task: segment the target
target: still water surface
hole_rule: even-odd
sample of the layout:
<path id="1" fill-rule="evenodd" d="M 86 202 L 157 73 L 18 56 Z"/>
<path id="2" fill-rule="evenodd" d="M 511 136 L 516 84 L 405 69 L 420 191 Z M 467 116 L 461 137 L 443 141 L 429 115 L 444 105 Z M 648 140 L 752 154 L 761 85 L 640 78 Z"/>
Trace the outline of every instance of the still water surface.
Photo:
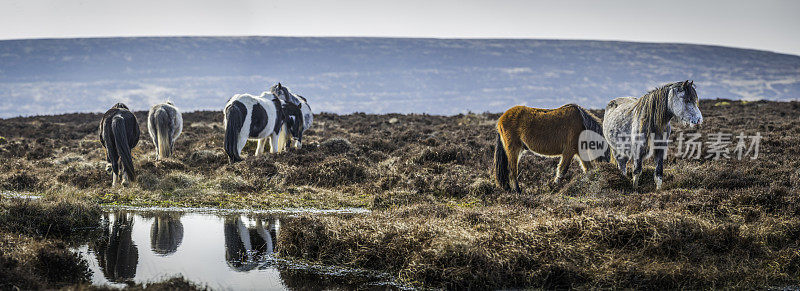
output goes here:
<path id="1" fill-rule="evenodd" d="M 345 269 L 337 269 L 334 273 L 345 274 L 349 283 L 333 282 L 328 274 L 298 275 L 303 267 L 292 266 L 274 257 L 273 252 L 277 251 L 277 237 L 281 228 L 281 220 L 290 219 L 285 216 L 269 215 L 250 216 L 242 214 L 191 213 L 168 211 L 142 211 L 114 210 L 107 213 L 102 217 L 105 227 L 93 241 L 79 247 L 75 250 L 88 261 L 93 273 L 93 284 L 100 285 L 124 286 L 126 282 L 146 283 L 159 281 L 180 275 L 188 280 L 216 289 L 254 290 L 367 288 L 372 289 L 397 289 L 385 276 L 352 279 L 363 275 L 347 274 Z M 359 285 L 351 285 L 356 280 Z"/>

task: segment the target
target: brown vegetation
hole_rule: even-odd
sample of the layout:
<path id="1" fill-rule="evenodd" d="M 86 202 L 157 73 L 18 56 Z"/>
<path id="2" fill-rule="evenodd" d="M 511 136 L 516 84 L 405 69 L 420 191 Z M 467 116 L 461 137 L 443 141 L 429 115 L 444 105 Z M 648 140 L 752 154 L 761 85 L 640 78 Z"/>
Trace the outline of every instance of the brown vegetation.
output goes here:
<path id="1" fill-rule="evenodd" d="M 91 229 L 99 227 L 100 208 L 83 203 L 55 202 L 46 202 L 34 200 L 4 199 L 0 203 L 0 289 L 32 289 L 51 288 L 80 283 L 88 282 L 91 274 L 87 262 L 67 248 L 68 242 L 77 235 L 84 235 Z"/>
<path id="2" fill-rule="evenodd" d="M 392 272 L 414 286 L 457 288 L 542 287 L 633 287 L 650 288 L 757 287 L 798 285 L 800 279 L 800 119 L 800 103 L 717 101 L 701 101 L 705 122 L 700 129 L 683 129 L 687 132 L 762 133 L 759 159 L 688 160 L 675 157 L 674 142 L 665 166 L 664 190 L 654 191 L 652 161 L 647 160 L 640 188 L 633 190 L 628 179 L 606 163 L 585 174 L 574 164 L 561 185 L 548 185 L 558 160 L 526 155 L 520 161 L 521 194 L 506 193 L 493 186 L 490 173 L 497 114 L 470 114 L 454 116 L 407 115 L 317 114 L 314 127 L 306 132 L 305 148 L 281 154 L 246 158 L 243 162 L 228 166 L 222 148 L 221 112 L 186 113 L 184 132 L 171 159 L 156 162 L 153 144 L 145 138 L 134 151 L 134 162 L 140 174 L 137 184 L 127 189 L 111 189 L 96 131 L 99 115 L 81 114 L 0 120 L 0 133 L 7 141 L 0 145 L 0 187 L 7 190 L 42 192 L 49 196 L 107 203 L 243 207 L 370 207 L 375 211 L 365 215 L 331 216 L 308 215 L 286 223 L 280 235 L 280 254 L 316 262 Z M 245 149 L 245 157 L 254 151 L 252 144 Z M 591 112 L 602 117 L 602 110 Z"/>

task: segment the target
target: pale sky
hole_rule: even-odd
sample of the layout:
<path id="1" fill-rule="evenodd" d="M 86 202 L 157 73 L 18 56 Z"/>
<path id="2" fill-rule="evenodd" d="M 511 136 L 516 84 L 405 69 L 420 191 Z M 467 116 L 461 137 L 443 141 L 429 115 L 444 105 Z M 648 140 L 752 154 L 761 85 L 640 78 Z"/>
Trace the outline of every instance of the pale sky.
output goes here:
<path id="1" fill-rule="evenodd" d="M 356 36 L 464 38 L 534 38 L 612 40 L 706 44 L 758 49 L 800 55 L 800 1 L 777 0 L 743 1 L 739 0 L 719 1 L 594 1 L 527 1 L 519 0 L 463 1 L 409 0 L 390 1 L 370 0 L 267 0 L 263 1 L 205 0 L 144 0 L 128 1 L 106 0 L 0 0 L 0 39 L 135 36 L 182 36 L 186 35 L 223 36 L 259 35 L 266 36 Z"/>

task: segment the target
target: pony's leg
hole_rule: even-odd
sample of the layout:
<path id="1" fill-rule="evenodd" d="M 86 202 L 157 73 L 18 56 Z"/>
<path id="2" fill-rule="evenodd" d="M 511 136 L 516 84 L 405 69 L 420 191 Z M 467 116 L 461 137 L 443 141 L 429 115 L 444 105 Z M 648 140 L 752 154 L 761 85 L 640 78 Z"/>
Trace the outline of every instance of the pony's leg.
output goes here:
<path id="1" fill-rule="evenodd" d="M 593 168 L 592 163 L 591 161 L 584 161 L 584 160 L 579 158 L 578 160 L 582 170 L 584 173 L 592 169 Z"/>
<path id="2" fill-rule="evenodd" d="M 271 138 L 271 146 L 274 151 L 272 152 L 275 153 L 279 153 L 283 151 L 283 150 L 280 144 L 281 138 L 280 139 L 280 134 L 273 134 Z"/>
<path id="3" fill-rule="evenodd" d="M 275 134 L 273 134 L 275 133 L 271 134 L 267 137 L 268 141 L 268 145 L 270 146 L 270 153 L 272 154 L 276 153 L 276 149 L 275 142 L 277 138 Z"/>
<path id="4" fill-rule="evenodd" d="M 656 185 L 656 190 L 660 190 L 663 182 L 663 163 L 664 157 L 666 153 L 665 149 L 667 145 L 666 142 L 660 142 L 667 139 L 657 135 L 654 144 L 654 161 L 656 165 L 654 176 L 654 180 Z M 664 137 L 668 137 L 668 133 L 664 133 Z"/>
<path id="5" fill-rule="evenodd" d="M 266 138 L 261 138 L 263 139 L 258 139 L 257 144 L 257 146 L 255 154 L 257 156 L 263 154 L 265 149 Z"/>
<path id="6" fill-rule="evenodd" d="M 656 165 L 654 176 L 655 186 L 656 184 L 656 190 L 660 190 L 663 182 L 663 168 L 664 150 L 658 150 L 658 149 L 654 151 L 654 161 Z"/>
<path id="7" fill-rule="evenodd" d="M 112 187 L 116 187 L 117 184 L 118 176 L 117 174 L 112 172 Z"/>
<path id="8" fill-rule="evenodd" d="M 614 159 L 618 168 L 621 172 L 623 176 L 625 176 L 627 172 L 627 167 L 628 157 L 623 154 L 619 153 L 616 153 L 616 151 L 612 153 L 614 155 Z"/>
<path id="9" fill-rule="evenodd" d="M 633 173 L 633 178 L 632 185 L 633 183 L 633 188 L 637 188 L 640 178 L 642 171 L 643 161 L 647 151 L 646 147 L 641 147 L 638 151 L 634 151 L 633 162 L 634 166 Z"/>
<path id="10" fill-rule="evenodd" d="M 562 154 L 560 161 L 557 168 L 556 175 L 554 181 L 554 183 L 558 184 L 560 180 L 566 173 L 573 158 L 574 154 L 568 155 L 570 154 Z"/>
<path id="11" fill-rule="evenodd" d="M 158 153 L 160 153 L 158 144 L 157 139 L 154 135 L 153 138 L 152 138 L 156 152 L 156 159 L 159 160 L 161 159 L 161 155 Z"/>
<path id="12" fill-rule="evenodd" d="M 281 126 L 280 134 L 278 136 L 278 151 L 281 152 L 285 151 L 290 138 L 289 137 L 288 128 L 285 123 Z"/>
<path id="13" fill-rule="evenodd" d="M 126 171 L 124 171 L 124 166 L 123 169 L 120 173 L 121 179 L 121 184 L 123 187 L 127 187 L 129 184 L 129 179 L 128 175 Z"/>
<path id="14" fill-rule="evenodd" d="M 509 167 L 509 181 L 510 185 L 513 181 L 514 189 L 517 193 L 521 193 L 521 190 L 519 186 L 518 167 L 519 162 L 520 154 L 522 150 L 520 144 L 512 142 L 508 147 L 507 145 L 506 152 L 508 157 Z"/>

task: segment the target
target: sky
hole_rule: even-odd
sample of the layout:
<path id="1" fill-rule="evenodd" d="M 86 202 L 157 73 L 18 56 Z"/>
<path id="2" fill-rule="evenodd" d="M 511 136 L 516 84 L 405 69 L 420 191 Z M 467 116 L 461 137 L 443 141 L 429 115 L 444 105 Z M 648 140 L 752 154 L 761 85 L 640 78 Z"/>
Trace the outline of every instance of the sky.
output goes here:
<path id="1" fill-rule="evenodd" d="M 1 0 L 0 5 L 0 39 L 141 36 L 360 36 L 385 37 L 488 38 L 533 38 L 611 40 L 706 44 L 758 49 L 800 55 L 800 1 L 782 0 L 743 1 L 739 0 L 715 1 L 649 1 L 597 0 L 553 1 L 498 0 L 485 1 L 463 0 L 401 0 L 397 1 L 365 0 L 143 0 L 129 1 L 107 0 Z"/>

